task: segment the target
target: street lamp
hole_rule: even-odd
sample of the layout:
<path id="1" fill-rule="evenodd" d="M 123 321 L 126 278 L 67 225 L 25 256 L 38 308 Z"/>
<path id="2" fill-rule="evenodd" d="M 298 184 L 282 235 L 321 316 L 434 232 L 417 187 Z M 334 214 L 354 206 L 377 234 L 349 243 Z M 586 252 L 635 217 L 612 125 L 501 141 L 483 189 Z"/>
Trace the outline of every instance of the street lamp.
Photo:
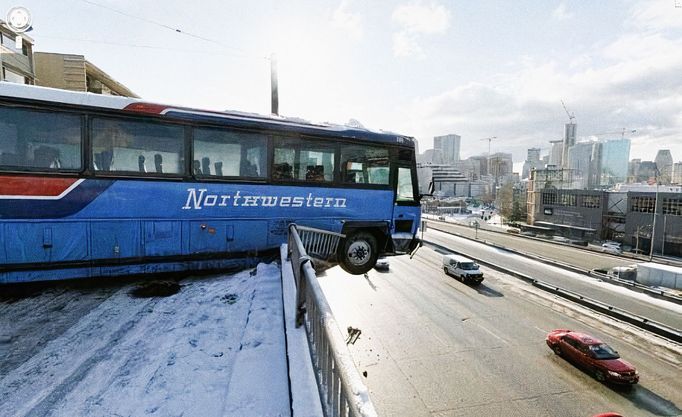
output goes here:
<path id="1" fill-rule="evenodd" d="M 655 168 L 655 174 L 656 188 L 654 205 L 652 227 L 650 248 L 649 259 L 650 263 L 653 258 L 654 247 L 656 226 L 656 216 L 658 208 L 659 186 L 658 180 L 660 173 L 659 168 Z"/>

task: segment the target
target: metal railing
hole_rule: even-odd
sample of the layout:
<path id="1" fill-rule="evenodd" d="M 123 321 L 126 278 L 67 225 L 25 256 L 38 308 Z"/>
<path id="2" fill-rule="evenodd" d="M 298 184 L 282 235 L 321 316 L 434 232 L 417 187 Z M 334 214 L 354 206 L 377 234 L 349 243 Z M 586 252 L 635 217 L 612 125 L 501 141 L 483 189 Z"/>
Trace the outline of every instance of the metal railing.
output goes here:
<path id="1" fill-rule="evenodd" d="M 345 235 L 327 231 L 304 226 L 296 225 L 296 229 L 298 233 L 307 254 L 314 258 L 327 261 L 332 259 L 335 257 L 340 239 L 345 237 Z"/>
<path id="2" fill-rule="evenodd" d="M 289 254 L 296 284 L 296 294 L 297 326 L 305 325 L 320 397 L 326 417 L 376 417 L 377 414 L 369 396 L 369 392 L 358 373 L 341 332 L 319 284 L 310 258 L 297 231 L 303 228 L 292 223 L 289 228 L 288 243 Z M 308 233 L 317 229 L 305 228 Z M 320 229 L 319 234 L 329 234 Z"/>

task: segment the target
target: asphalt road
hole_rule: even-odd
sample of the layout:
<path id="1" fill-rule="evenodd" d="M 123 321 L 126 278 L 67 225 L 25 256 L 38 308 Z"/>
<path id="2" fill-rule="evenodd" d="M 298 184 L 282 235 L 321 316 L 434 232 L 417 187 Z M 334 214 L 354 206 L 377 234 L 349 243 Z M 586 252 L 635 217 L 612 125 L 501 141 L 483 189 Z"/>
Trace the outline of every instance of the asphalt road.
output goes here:
<path id="1" fill-rule="evenodd" d="M 600 282 L 596 279 L 554 267 L 470 240 L 456 237 L 437 231 L 427 229 L 424 239 L 444 246 L 451 250 L 466 254 L 498 264 L 512 270 L 526 274 L 534 278 L 589 297 L 677 329 L 682 329 L 682 306 L 661 300 L 651 298 L 643 294 L 609 284 Z M 600 254 L 593 254 L 574 248 L 561 246 L 557 249 L 554 245 L 543 243 L 552 250 L 562 250 L 561 255 L 566 260 L 578 257 L 582 258 L 584 264 L 598 262 L 600 258 L 605 258 Z M 532 242 L 537 245 L 544 242 Z"/>
<path id="2" fill-rule="evenodd" d="M 444 274 L 441 265 L 441 255 L 423 247 L 411 261 L 407 256 L 391 258 L 390 272 L 371 271 L 367 277 L 346 275 L 337 267 L 318 275 L 340 327 L 354 326 L 362 331 L 358 340 L 349 346 L 359 371 L 363 373 L 377 411 L 382 416 L 468 416 L 533 416 L 584 417 L 607 411 L 619 412 L 625 416 L 663 416 L 682 415 L 682 385 L 680 361 L 675 364 L 659 358 L 621 329 L 609 327 L 587 316 L 565 312 L 562 303 L 515 279 L 484 267 L 486 279 L 480 287 L 469 287 Z M 610 343 L 641 371 L 641 383 L 630 390 L 604 385 L 551 352 L 543 340 L 550 329 L 565 327 L 586 331 Z"/>
<path id="3" fill-rule="evenodd" d="M 631 265 L 641 261 L 631 258 L 614 256 L 586 250 L 571 245 L 556 243 L 541 239 L 530 238 L 480 229 L 477 235 L 479 240 L 486 241 L 524 252 L 565 263 L 588 270 L 595 269 L 607 269 L 617 266 Z M 453 223 L 446 223 L 427 219 L 427 224 L 431 228 L 459 234 L 473 239 L 476 235 L 476 230 L 470 227 Z"/>

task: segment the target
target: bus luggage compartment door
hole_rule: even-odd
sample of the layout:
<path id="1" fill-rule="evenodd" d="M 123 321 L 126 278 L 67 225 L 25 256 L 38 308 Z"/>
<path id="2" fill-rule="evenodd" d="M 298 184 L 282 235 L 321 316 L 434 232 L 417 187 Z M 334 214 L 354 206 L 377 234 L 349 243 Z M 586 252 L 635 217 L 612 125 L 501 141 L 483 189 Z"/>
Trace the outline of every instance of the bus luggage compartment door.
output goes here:
<path id="1" fill-rule="evenodd" d="M 4 251 L 6 255 L 6 263 L 34 263 L 87 260 L 88 254 L 87 224 L 79 222 L 42 222 L 40 223 L 5 223 L 4 228 Z"/>
<path id="2" fill-rule="evenodd" d="M 267 222 L 254 220 L 232 221 L 219 221 L 208 220 L 204 221 L 194 221 L 190 222 L 190 253 L 204 253 L 237 252 L 250 251 L 264 249 L 266 245 L 267 237 Z"/>

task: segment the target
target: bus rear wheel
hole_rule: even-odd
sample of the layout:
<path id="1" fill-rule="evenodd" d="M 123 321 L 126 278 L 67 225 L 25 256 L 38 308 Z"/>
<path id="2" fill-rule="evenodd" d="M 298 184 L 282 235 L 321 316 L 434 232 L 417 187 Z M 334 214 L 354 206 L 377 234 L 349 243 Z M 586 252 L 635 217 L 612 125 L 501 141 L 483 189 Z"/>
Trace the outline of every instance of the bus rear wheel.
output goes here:
<path id="1" fill-rule="evenodd" d="M 364 274 L 373 268 L 378 257 L 377 244 L 376 238 L 370 233 L 362 231 L 350 233 L 341 243 L 339 250 L 339 265 L 347 272 L 354 275 Z"/>

